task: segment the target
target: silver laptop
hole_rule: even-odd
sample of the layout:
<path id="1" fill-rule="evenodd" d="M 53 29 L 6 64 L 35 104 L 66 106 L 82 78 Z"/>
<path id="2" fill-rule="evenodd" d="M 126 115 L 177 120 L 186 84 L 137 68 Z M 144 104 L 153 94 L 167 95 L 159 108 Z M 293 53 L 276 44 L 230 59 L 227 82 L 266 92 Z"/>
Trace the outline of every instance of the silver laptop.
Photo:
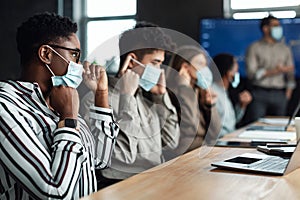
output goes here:
<path id="1" fill-rule="evenodd" d="M 253 125 L 249 126 L 246 130 L 255 130 L 272 131 L 286 131 L 288 127 L 297 114 L 300 108 L 300 101 L 299 101 L 297 106 L 292 114 L 293 115 L 290 115 L 289 119 L 287 124 L 283 126 L 274 126 L 262 125 L 264 126 L 257 125 Z"/>
<path id="2" fill-rule="evenodd" d="M 290 159 L 277 156 L 273 156 L 262 154 L 247 153 L 231 158 L 218 162 L 214 162 L 210 165 L 217 167 L 220 167 L 226 169 L 230 169 L 246 171 L 257 173 L 261 173 L 277 175 L 285 175 L 291 172 L 300 167 L 300 145 L 299 141 Z"/>

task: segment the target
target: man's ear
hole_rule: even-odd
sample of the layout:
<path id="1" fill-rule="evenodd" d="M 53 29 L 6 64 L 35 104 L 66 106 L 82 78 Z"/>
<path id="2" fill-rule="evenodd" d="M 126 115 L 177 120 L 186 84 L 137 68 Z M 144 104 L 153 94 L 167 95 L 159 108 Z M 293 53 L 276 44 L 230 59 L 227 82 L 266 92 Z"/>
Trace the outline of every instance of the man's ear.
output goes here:
<path id="1" fill-rule="evenodd" d="M 50 64 L 52 59 L 52 54 L 53 56 L 51 49 L 46 45 L 41 45 L 38 50 L 38 57 L 43 63 Z"/>
<path id="2" fill-rule="evenodd" d="M 265 34 L 269 34 L 270 30 L 269 31 L 269 26 L 266 25 L 262 27 L 263 33 Z"/>
<path id="3" fill-rule="evenodd" d="M 131 59 L 128 65 L 129 68 L 131 69 L 138 64 L 132 60 Z M 137 57 L 135 53 L 130 53 L 127 55 L 136 60 L 137 60 Z"/>

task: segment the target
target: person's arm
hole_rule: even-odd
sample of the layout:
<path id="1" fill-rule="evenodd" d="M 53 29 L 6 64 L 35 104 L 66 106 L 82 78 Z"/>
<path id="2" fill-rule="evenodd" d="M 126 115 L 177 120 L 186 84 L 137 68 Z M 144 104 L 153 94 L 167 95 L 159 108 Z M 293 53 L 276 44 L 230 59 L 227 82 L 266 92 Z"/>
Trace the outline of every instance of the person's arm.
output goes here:
<path id="1" fill-rule="evenodd" d="M 91 89 L 91 92 L 87 93 L 81 106 L 84 106 L 83 110 L 90 106 L 89 115 L 89 124 L 93 135 L 95 140 L 95 162 L 96 167 L 101 169 L 109 167 L 111 161 L 111 157 L 114 150 L 115 145 L 117 136 L 119 131 L 119 125 L 115 122 L 112 109 L 111 110 L 109 106 L 108 95 L 108 78 L 105 70 L 101 65 L 91 64 L 85 60 L 84 65 L 84 73 L 83 75 L 86 86 Z M 83 113 L 86 121 L 87 118 L 87 113 Z M 90 105 L 93 101 L 94 105 Z"/>
<path id="2" fill-rule="evenodd" d="M 163 147 L 163 148 L 170 149 L 174 149 L 177 147 L 179 140 L 180 135 L 180 131 L 178 121 L 178 115 L 175 107 L 172 103 L 169 95 L 166 88 L 166 81 L 165 72 L 162 68 L 160 77 L 158 82 L 156 86 L 155 87 L 151 89 L 152 97 L 155 104 L 154 105 L 156 112 L 158 113 L 161 130 L 162 143 Z"/>
<path id="3" fill-rule="evenodd" d="M 246 65 L 247 75 L 250 80 L 260 80 L 266 77 L 277 75 L 282 72 L 280 71 L 281 70 L 277 67 L 270 69 L 260 68 L 258 65 L 257 54 L 258 48 L 256 43 L 255 43 L 251 45 L 247 50 L 245 58 Z"/>
<path id="4" fill-rule="evenodd" d="M 200 123 L 200 116 L 198 108 L 198 91 L 193 89 L 191 86 L 185 84 L 181 84 L 177 86 L 177 90 L 179 90 L 173 96 L 173 98 L 177 98 L 178 103 L 180 108 L 177 109 L 181 109 L 179 111 L 181 120 L 179 125 L 180 129 L 180 135 L 178 147 L 177 147 L 175 152 L 170 151 L 168 154 L 174 154 L 177 156 L 182 154 L 188 151 L 190 147 L 193 143 L 196 137 L 196 135 L 204 135 L 205 131 L 205 127 L 199 127 Z"/>
<path id="5" fill-rule="evenodd" d="M 287 67 L 286 65 L 287 70 L 286 72 L 287 82 L 287 86 L 286 95 L 287 99 L 290 99 L 292 94 L 293 89 L 296 87 L 295 76 L 294 65 L 294 61 L 292 53 L 290 49 L 288 49 L 287 61 L 286 62 Z M 288 70 L 289 69 L 291 70 Z"/>
<path id="6" fill-rule="evenodd" d="M 258 70 L 258 65 L 255 53 L 256 53 L 255 45 L 253 44 L 249 46 L 246 52 L 245 61 L 246 65 L 247 75 L 250 80 L 255 79 L 259 79 L 263 76 L 262 75 L 264 72 Z"/>
<path id="7" fill-rule="evenodd" d="M 78 179 L 84 175 L 81 174 L 85 172 L 86 184 L 93 188 L 93 176 L 90 169 L 89 156 L 90 152 L 83 146 L 82 139 L 76 129 L 64 127 L 58 128 L 53 132 L 53 142 L 50 147 L 50 149 L 46 149 L 37 137 L 39 133 L 35 132 L 33 126 L 35 122 L 29 120 L 33 118 L 28 118 L 16 110 L 11 109 L 8 104 L 0 103 L 0 139 L 1 143 L 0 154 L 0 163 L 17 183 L 23 187 L 29 194 L 38 199 L 50 198 L 55 199 L 67 199 L 80 198 L 73 196 L 75 187 L 78 187 Z"/>
<path id="8" fill-rule="evenodd" d="M 140 134 L 141 130 L 140 123 L 140 117 L 138 111 L 137 102 L 136 98 L 132 95 L 126 94 L 120 94 L 119 107 L 118 122 L 120 127 L 120 131 L 113 154 L 114 154 L 114 158 L 122 162 L 130 164 L 136 161 L 137 153 L 137 149 L 138 141 L 136 136 Z"/>
<path id="9" fill-rule="evenodd" d="M 243 91 L 239 93 L 239 102 L 234 106 L 236 118 L 236 122 L 239 122 L 243 117 L 245 113 L 245 111 L 249 103 L 251 103 L 252 99 L 252 97 L 251 93 L 247 90 L 243 90 Z"/>
<path id="10" fill-rule="evenodd" d="M 109 167 L 111 163 L 111 157 L 115 147 L 116 139 L 118 135 L 119 131 L 119 127 L 117 123 L 115 122 L 112 109 L 108 108 L 94 106 L 90 106 L 90 123 L 91 131 L 95 139 L 95 144 L 96 164 L 95 162 L 96 168 L 98 168 L 103 169 Z"/>
<path id="11" fill-rule="evenodd" d="M 113 154 L 113 158 L 123 163 L 131 164 L 131 163 L 135 162 L 137 155 L 137 149 L 138 141 L 137 137 L 141 132 L 140 120 L 141 122 L 140 116 L 138 110 L 137 99 L 135 98 L 135 94 L 137 90 L 139 81 L 139 75 L 132 70 L 128 69 L 122 76 L 119 81 L 120 85 L 120 91 L 116 92 L 119 97 L 119 102 L 114 102 L 118 104 L 118 108 L 116 111 L 117 120 L 120 127 L 120 129 Z M 114 101 L 118 101 L 115 98 Z"/>
<path id="12" fill-rule="evenodd" d="M 155 103 L 155 108 L 158 114 L 160 123 L 162 138 L 162 144 L 164 148 L 167 148 L 174 149 L 177 147 L 179 140 L 180 135 L 180 131 L 178 121 L 178 117 L 176 109 L 172 103 L 168 94 L 168 92 L 163 93 L 165 94 L 153 94 L 153 99 Z"/>

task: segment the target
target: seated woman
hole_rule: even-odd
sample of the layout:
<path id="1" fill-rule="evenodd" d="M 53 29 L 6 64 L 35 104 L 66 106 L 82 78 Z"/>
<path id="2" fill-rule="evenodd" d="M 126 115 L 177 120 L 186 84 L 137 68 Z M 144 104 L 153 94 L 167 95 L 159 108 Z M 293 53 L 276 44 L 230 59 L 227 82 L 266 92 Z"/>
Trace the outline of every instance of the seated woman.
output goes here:
<path id="1" fill-rule="evenodd" d="M 219 136 L 220 138 L 226 134 L 233 132 L 236 128 L 236 123 L 241 120 L 245 112 L 247 105 L 252 101 L 252 97 L 249 91 L 245 90 L 239 93 L 239 102 L 234 106 L 229 98 L 228 89 L 230 85 L 234 88 L 238 87 L 239 81 L 238 63 L 232 54 L 223 53 L 215 56 L 213 60 L 216 66 L 219 71 L 220 75 L 219 77 L 215 76 L 214 78 L 214 82 L 212 86 L 213 90 L 218 93 L 218 99 L 216 105 L 219 114 L 222 121 L 222 127 Z"/>
<path id="2" fill-rule="evenodd" d="M 176 107 L 180 122 L 180 138 L 178 147 L 173 152 L 166 152 L 167 157 L 171 158 L 192 150 L 200 146 L 204 143 L 211 143 L 216 139 L 220 129 L 220 124 L 217 111 L 214 105 L 217 98 L 214 92 L 209 88 L 212 83 L 212 73 L 207 65 L 207 60 L 205 52 L 198 47 L 192 46 L 183 46 L 177 50 L 177 54 L 175 55 L 167 72 L 167 87 L 169 90 L 172 102 Z"/>

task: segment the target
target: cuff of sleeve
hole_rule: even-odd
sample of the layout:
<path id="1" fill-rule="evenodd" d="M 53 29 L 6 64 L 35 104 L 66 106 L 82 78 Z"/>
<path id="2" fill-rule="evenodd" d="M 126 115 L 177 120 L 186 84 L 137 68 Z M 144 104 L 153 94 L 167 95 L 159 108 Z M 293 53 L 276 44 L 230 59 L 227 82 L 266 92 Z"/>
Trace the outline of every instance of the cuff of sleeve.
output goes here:
<path id="1" fill-rule="evenodd" d="M 114 121 L 113 116 L 113 110 L 109 108 L 95 107 L 97 106 L 91 105 L 90 108 L 90 118 L 92 119 L 106 121 L 110 122 Z"/>
<path id="2" fill-rule="evenodd" d="M 261 69 L 257 70 L 257 72 L 255 74 L 255 78 L 256 80 L 260 80 L 264 75 L 266 71 L 265 69 Z"/>
<path id="3" fill-rule="evenodd" d="M 287 84 L 287 88 L 292 89 L 294 89 L 296 86 L 295 82 L 288 82 Z"/>
<path id="4" fill-rule="evenodd" d="M 72 128 L 66 127 L 61 127 L 63 128 L 58 128 L 54 133 L 54 137 L 53 141 L 54 143 L 60 141 L 64 140 L 71 141 L 78 143 L 82 143 L 81 140 L 81 139 L 77 130 Z"/>

